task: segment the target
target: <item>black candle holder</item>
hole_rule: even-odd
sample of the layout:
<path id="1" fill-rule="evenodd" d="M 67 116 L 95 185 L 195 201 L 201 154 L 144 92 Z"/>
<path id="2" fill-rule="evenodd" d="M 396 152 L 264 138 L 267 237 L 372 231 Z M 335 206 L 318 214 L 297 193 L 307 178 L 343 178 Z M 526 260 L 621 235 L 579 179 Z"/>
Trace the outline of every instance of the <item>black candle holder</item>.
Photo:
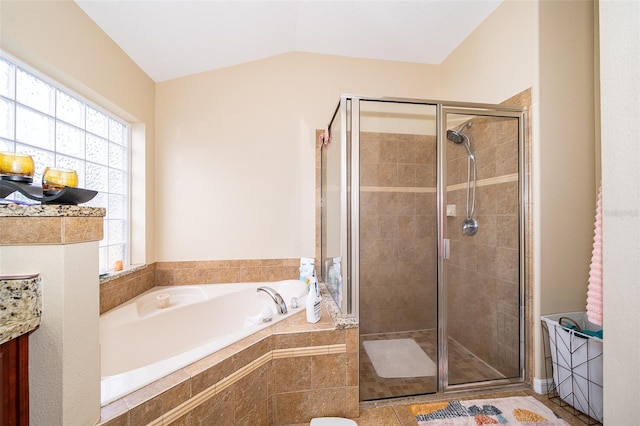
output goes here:
<path id="1" fill-rule="evenodd" d="M 0 198 L 4 198 L 14 192 L 17 191 L 26 197 L 32 200 L 38 201 L 42 204 L 54 204 L 75 205 L 87 202 L 94 198 L 98 192 L 93 190 L 71 187 L 65 187 L 58 191 L 49 191 L 43 192 L 42 186 L 30 183 L 22 182 L 0 178 Z"/>

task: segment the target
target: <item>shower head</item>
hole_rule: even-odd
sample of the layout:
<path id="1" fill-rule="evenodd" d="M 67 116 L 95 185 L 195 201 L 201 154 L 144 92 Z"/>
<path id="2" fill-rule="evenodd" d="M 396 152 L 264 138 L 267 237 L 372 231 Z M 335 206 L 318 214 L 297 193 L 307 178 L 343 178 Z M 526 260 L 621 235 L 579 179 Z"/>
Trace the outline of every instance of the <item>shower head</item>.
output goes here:
<path id="1" fill-rule="evenodd" d="M 467 129 L 474 125 L 472 121 L 468 121 L 465 123 L 456 130 L 451 129 L 447 130 L 447 139 L 454 143 L 460 144 L 464 143 L 465 145 L 469 143 L 469 138 L 462 132 L 466 127 Z"/>
<path id="2" fill-rule="evenodd" d="M 463 129 L 472 127 L 472 122 L 468 121 L 458 128 L 458 130 L 447 130 L 447 139 L 457 144 L 462 144 L 468 141 L 468 137 L 463 133 Z"/>
<path id="3" fill-rule="evenodd" d="M 457 144 L 461 144 L 465 142 L 466 135 L 459 131 L 453 130 L 449 129 L 451 130 L 447 130 L 447 139 Z"/>
<path id="4" fill-rule="evenodd" d="M 470 141 L 469 137 L 463 133 L 463 129 L 472 127 L 472 123 L 473 122 L 469 121 L 464 124 L 457 130 L 453 130 L 451 129 L 447 130 L 447 139 L 457 144 L 460 144 L 464 146 L 466 150 L 468 155 L 471 159 L 475 160 L 475 156 L 471 150 Z"/>

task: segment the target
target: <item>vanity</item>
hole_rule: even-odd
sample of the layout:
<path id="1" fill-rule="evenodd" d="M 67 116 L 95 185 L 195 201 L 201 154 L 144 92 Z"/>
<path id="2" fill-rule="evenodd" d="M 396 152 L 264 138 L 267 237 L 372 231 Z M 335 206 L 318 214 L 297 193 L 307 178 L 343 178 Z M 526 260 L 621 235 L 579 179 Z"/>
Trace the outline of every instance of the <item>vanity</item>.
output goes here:
<path id="1" fill-rule="evenodd" d="M 0 276 L 0 425 L 15 425 L 20 426 L 29 424 L 29 334 L 39 326 L 42 312 L 41 287 L 41 279 L 38 273 L 28 275 L 14 275 Z"/>

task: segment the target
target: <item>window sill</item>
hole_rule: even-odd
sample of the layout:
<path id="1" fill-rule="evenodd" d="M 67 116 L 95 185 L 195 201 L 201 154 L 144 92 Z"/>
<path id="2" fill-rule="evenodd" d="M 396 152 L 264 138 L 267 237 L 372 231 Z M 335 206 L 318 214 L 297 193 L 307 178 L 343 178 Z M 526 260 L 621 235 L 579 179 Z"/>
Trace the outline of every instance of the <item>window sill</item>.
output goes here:
<path id="1" fill-rule="evenodd" d="M 148 266 L 145 264 L 139 264 L 137 265 L 132 265 L 128 267 L 121 271 L 111 271 L 106 273 L 99 276 L 99 280 L 101 285 L 105 283 L 109 282 L 115 279 L 123 277 L 134 273 L 143 269 Z"/>

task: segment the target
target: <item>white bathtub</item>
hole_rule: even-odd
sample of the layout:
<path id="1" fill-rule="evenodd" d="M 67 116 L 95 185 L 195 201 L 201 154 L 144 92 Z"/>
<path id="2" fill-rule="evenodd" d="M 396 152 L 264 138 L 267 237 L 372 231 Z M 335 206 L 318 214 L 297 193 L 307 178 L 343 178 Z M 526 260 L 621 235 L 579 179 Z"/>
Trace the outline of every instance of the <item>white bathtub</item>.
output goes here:
<path id="1" fill-rule="evenodd" d="M 100 319 L 101 367 L 101 405 L 105 405 L 162 377 L 289 316 L 304 308 L 307 285 L 297 280 L 272 282 L 232 284 L 214 284 L 166 287 L 157 287 L 102 315 Z M 275 302 L 265 293 L 256 289 L 261 286 L 267 286 L 281 294 L 289 310 L 285 316 L 277 314 Z M 160 294 L 168 294 L 170 302 L 167 308 L 158 308 Z M 262 322 L 266 307 L 273 312 L 272 322 Z M 291 308 L 291 300 L 294 296 L 299 299 L 298 308 Z"/>

